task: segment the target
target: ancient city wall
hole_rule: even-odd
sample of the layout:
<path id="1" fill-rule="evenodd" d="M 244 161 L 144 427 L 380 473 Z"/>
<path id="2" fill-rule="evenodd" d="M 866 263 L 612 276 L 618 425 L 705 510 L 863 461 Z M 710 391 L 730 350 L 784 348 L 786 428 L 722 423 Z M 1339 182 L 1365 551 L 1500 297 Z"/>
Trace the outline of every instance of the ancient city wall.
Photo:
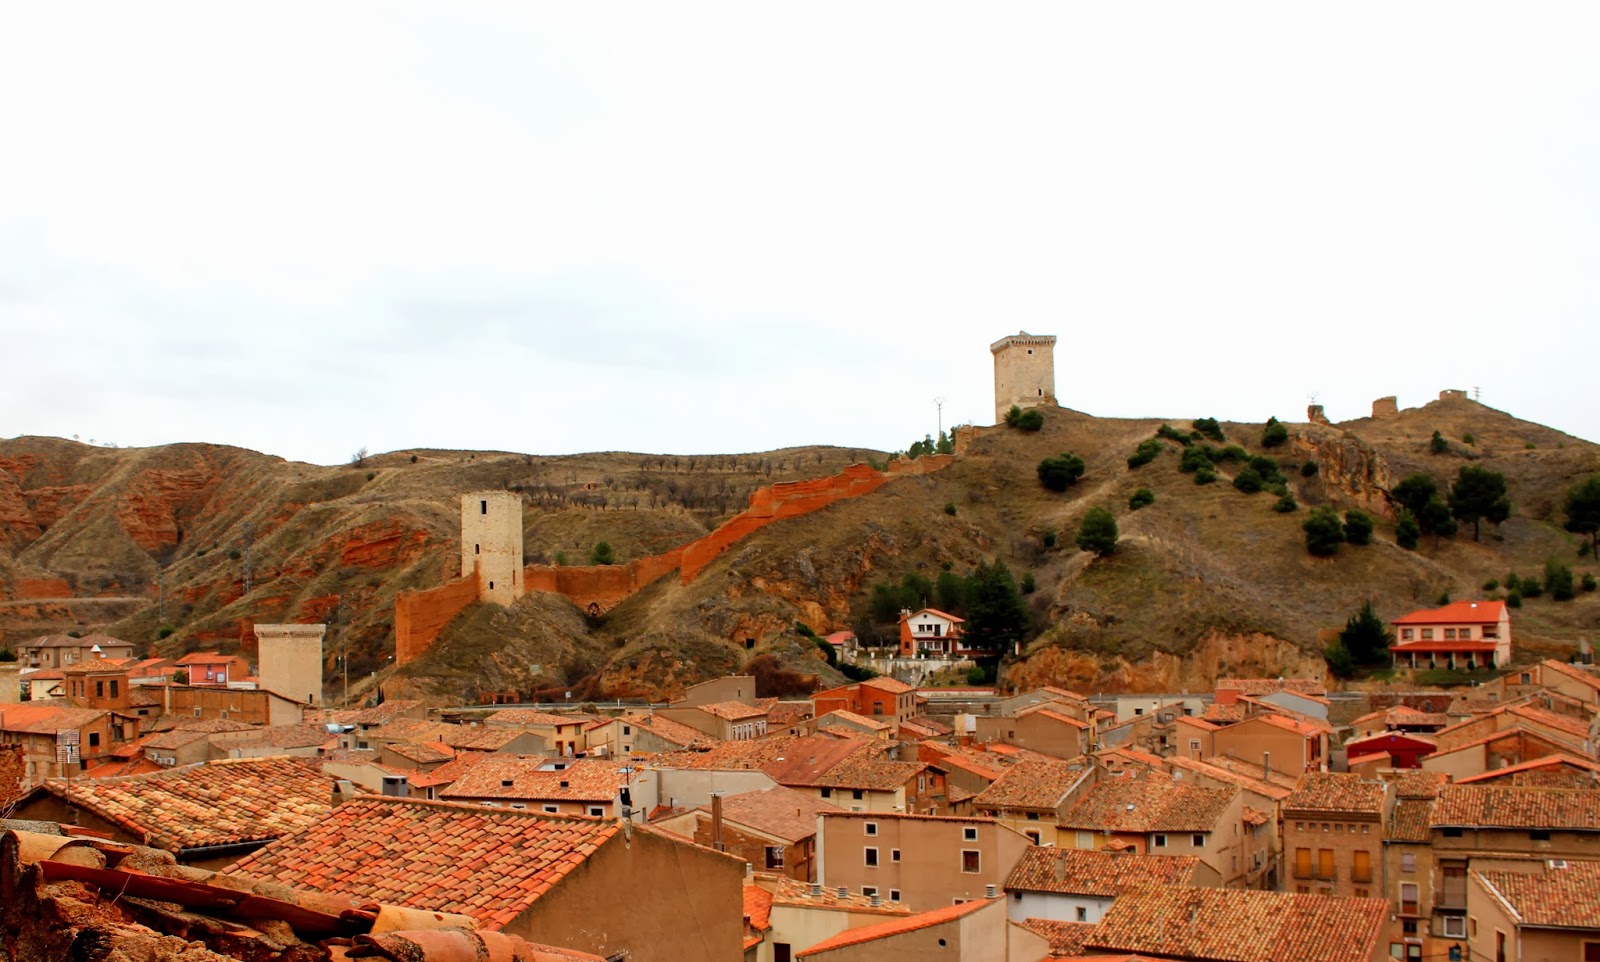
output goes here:
<path id="1" fill-rule="evenodd" d="M 445 626 L 470 604 L 478 600 L 478 585 L 476 577 L 467 577 L 434 589 L 415 591 L 404 591 L 397 594 L 394 621 L 396 644 L 395 660 L 397 665 L 406 663 L 425 652 Z"/>
<path id="2" fill-rule="evenodd" d="M 926 475 L 952 464 L 954 455 L 934 455 L 911 460 L 895 459 L 883 473 L 865 464 L 852 465 L 836 476 L 803 481 L 778 483 L 752 492 L 747 509 L 693 542 L 663 554 L 609 566 L 564 566 L 530 565 L 523 568 L 523 590 L 556 593 L 566 596 L 586 612 L 603 613 L 663 576 L 676 570 L 687 585 L 713 560 L 749 534 L 776 521 L 817 511 L 839 501 L 871 493 L 898 475 Z M 423 654 L 449 621 L 480 596 L 478 581 L 469 577 L 436 589 L 401 593 L 396 597 L 395 628 L 397 665 Z"/>

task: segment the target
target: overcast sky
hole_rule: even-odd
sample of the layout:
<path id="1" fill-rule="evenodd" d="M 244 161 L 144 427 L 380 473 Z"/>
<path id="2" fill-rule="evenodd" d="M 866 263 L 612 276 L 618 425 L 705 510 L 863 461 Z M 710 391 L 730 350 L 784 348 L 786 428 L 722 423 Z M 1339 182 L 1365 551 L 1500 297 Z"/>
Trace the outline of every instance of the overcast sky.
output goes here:
<path id="1" fill-rule="evenodd" d="M 1600 315 L 1600 3 L 666 4 L 11 4 L 0 20 L 0 436 L 47 434 L 134 445 L 213 440 L 320 463 L 344 462 L 357 447 L 740 452 L 813 442 L 898 449 L 935 428 L 935 396 L 945 396 L 944 423 L 993 421 L 991 341 L 1019 330 L 1055 334 L 1060 403 L 1098 415 L 1301 419 L 1313 391 L 1335 420 L 1363 416 L 1380 394 L 1417 406 L 1447 387 L 1480 388 L 1485 404 L 1600 440 L 1592 376 Z"/>

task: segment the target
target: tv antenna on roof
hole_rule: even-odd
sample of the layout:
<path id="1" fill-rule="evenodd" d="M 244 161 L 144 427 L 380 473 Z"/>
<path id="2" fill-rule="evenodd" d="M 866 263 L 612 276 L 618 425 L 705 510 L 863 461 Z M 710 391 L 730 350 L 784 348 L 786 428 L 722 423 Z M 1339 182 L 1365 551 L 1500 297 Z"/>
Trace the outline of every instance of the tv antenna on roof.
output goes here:
<path id="1" fill-rule="evenodd" d="M 942 424 L 942 407 L 946 400 L 944 396 L 938 396 L 933 399 L 938 413 L 938 422 L 939 434 L 943 435 Z"/>

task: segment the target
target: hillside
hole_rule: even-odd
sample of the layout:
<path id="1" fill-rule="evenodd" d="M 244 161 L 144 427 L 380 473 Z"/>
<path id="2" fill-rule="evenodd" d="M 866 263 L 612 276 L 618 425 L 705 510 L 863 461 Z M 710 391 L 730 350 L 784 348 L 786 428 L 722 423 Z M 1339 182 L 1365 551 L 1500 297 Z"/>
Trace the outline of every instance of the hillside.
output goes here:
<path id="1" fill-rule="evenodd" d="M 1278 515 L 1272 494 L 1243 495 L 1228 483 L 1235 465 L 1222 465 L 1219 482 L 1201 487 L 1178 469 L 1179 445 L 1170 441 L 1152 463 L 1130 470 L 1125 459 L 1162 421 L 1098 418 L 1066 409 L 1051 410 L 1038 433 L 984 427 L 963 438 L 963 454 L 936 475 L 897 478 L 868 495 L 755 531 L 687 584 L 665 577 L 593 620 L 556 595 L 531 595 L 511 609 L 473 605 L 395 683 L 454 704 L 487 692 L 576 690 L 575 697 L 660 695 L 768 652 L 804 671 L 835 678 L 792 631 L 798 620 L 821 634 L 856 624 L 873 583 L 998 558 L 1039 585 L 1030 600 L 1039 630 L 1007 677 L 1093 689 L 1164 690 L 1203 687 L 1219 675 L 1320 671 L 1318 632 L 1339 625 L 1367 597 L 1387 618 L 1440 598 L 1478 596 L 1485 581 L 1538 570 L 1555 555 L 1579 572 L 1600 570 L 1560 528 L 1560 500 L 1575 481 L 1600 470 L 1600 447 L 1463 399 L 1450 399 L 1387 417 L 1332 425 L 1292 424 L 1289 443 L 1275 450 L 1302 508 Z M 821 447 L 747 455 L 679 457 L 613 453 L 563 457 L 422 450 L 373 455 L 360 465 L 317 468 L 226 447 L 192 444 L 140 450 L 101 449 L 51 438 L 0 442 L 0 642 L 49 630 L 100 628 L 171 654 L 203 646 L 234 650 L 251 621 L 330 620 L 329 679 L 339 650 L 348 645 L 352 681 L 386 665 L 395 591 L 440 585 L 457 574 L 457 493 L 504 487 L 524 494 L 527 561 L 585 563 L 593 543 L 606 539 L 622 561 L 663 551 L 698 537 L 736 512 L 758 485 L 825 475 L 878 453 Z M 1415 470 L 1446 483 L 1467 462 L 1505 473 L 1514 507 L 1508 522 L 1407 551 L 1395 546 L 1384 490 Z M 1600 596 L 1583 594 L 1570 603 L 1530 598 L 1515 615 L 1518 654 L 1569 651 L 1600 622 Z M 1315 560 L 1305 551 L 1300 526 L 1311 507 L 1361 507 L 1380 517 L 1374 543 Z M 1096 504 L 1113 509 L 1124 536 L 1116 555 L 1095 561 L 1070 543 L 1080 517 Z M 1085 459 L 1085 478 L 1063 494 L 1046 491 L 1034 476 L 1038 460 L 1066 450 Z M 1260 454 L 1261 424 L 1222 424 L 1230 442 Z M 1155 504 L 1132 513 L 1126 499 L 1139 486 L 1155 492 Z M 1452 442 L 1448 454 L 1429 453 L 1435 429 Z M 1309 459 L 1319 466 L 1309 478 L 1297 469 Z M 164 575 L 165 617 L 155 595 Z"/>

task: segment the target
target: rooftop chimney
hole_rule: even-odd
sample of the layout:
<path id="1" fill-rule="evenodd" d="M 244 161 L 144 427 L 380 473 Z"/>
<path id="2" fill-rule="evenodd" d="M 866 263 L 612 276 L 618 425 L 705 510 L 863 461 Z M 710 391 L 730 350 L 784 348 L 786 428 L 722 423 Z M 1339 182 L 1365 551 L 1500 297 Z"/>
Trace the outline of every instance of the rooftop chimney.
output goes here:
<path id="1" fill-rule="evenodd" d="M 986 884 L 985 897 L 991 899 L 996 898 L 998 895 L 997 887 L 994 883 Z"/>
<path id="2" fill-rule="evenodd" d="M 723 801 L 721 793 L 711 793 L 711 843 L 714 850 L 721 852 L 725 850 L 723 839 Z"/>
<path id="3" fill-rule="evenodd" d="M 1263 755 L 1264 781 L 1270 781 L 1271 768 L 1270 767 L 1270 752 L 1264 752 Z"/>
<path id="4" fill-rule="evenodd" d="M 820 897 L 822 894 L 822 886 L 820 882 L 813 882 L 811 886 L 811 894 L 815 897 Z"/>
<path id="5" fill-rule="evenodd" d="M 871 897 L 870 904 L 874 907 L 880 907 L 882 903 L 881 897 L 875 893 Z"/>
<path id="6" fill-rule="evenodd" d="M 837 891 L 838 897 L 842 899 L 848 897 L 848 888 L 844 886 L 840 886 Z"/>

